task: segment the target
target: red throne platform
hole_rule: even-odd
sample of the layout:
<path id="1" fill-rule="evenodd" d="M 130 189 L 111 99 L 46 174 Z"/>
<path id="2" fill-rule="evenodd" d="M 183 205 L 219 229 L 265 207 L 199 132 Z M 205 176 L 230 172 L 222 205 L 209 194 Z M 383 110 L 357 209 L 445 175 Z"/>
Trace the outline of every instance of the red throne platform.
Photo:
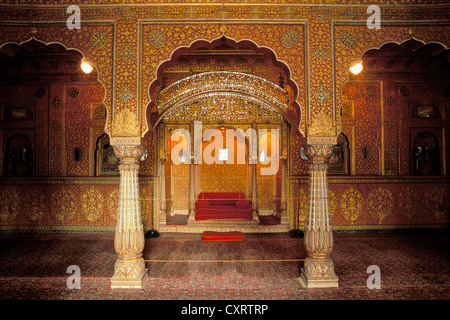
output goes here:
<path id="1" fill-rule="evenodd" d="M 252 210 L 251 205 L 243 193 L 210 193 L 204 192 L 199 194 L 198 199 L 196 202 L 195 217 L 196 220 L 252 220 Z"/>

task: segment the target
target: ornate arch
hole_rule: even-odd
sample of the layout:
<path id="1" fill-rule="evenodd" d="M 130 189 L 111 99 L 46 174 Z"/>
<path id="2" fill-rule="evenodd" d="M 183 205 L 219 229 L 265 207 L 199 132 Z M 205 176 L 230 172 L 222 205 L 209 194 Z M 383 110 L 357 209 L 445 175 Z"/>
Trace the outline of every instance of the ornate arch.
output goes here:
<path id="1" fill-rule="evenodd" d="M 435 41 L 428 41 L 428 42 L 420 40 L 414 37 L 411 37 L 402 41 L 387 41 L 380 45 L 368 48 L 363 51 L 358 58 L 352 60 L 352 62 L 361 61 L 369 54 L 390 52 L 395 51 L 404 54 L 409 53 L 413 54 L 416 52 L 426 52 L 432 56 L 441 55 L 450 61 L 450 49 L 443 43 Z M 352 80 L 352 76 L 350 75 L 342 83 L 340 89 L 339 103 L 336 107 L 336 122 L 338 125 L 338 134 L 342 132 L 341 114 L 344 103 L 342 101 L 342 94 L 345 89 L 347 84 Z M 350 64 L 342 67 L 343 69 L 348 71 Z"/>
<path id="2" fill-rule="evenodd" d="M 80 60 L 87 57 L 79 49 L 73 48 L 67 48 L 65 45 L 58 42 L 50 42 L 48 43 L 38 40 L 33 36 L 31 38 L 21 43 L 11 42 L 7 42 L 0 45 L 0 56 L 2 55 L 7 56 L 11 58 L 14 57 L 17 53 L 24 52 L 28 53 L 39 52 L 60 53 L 67 52 L 79 57 Z M 106 106 L 106 88 L 104 84 L 100 79 L 100 73 L 96 65 L 89 61 L 95 70 L 97 77 L 96 81 L 103 86 L 104 93 L 103 104 Z M 111 114 L 110 116 L 111 108 L 106 107 L 106 115 L 105 126 L 104 130 L 109 134 L 108 129 L 108 124 L 110 120 Z"/>
<path id="3" fill-rule="evenodd" d="M 275 111 L 283 116 L 289 121 L 288 113 L 289 105 L 289 95 L 285 90 L 265 79 L 251 75 L 242 73 L 217 71 L 218 72 L 208 72 L 188 77 L 176 82 L 159 92 L 156 98 L 156 102 L 158 107 L 159 115 L 153 126 L 155 127 L 168 111 L 182 107 L 187 105 L 198 99 L 210 96 L 214 96 L 235 97 L 253 101 L 268 109 Z"/>
<path id="4" fill-rule="evenodd" d="M 151 100 L 147 107 L 146 118 L 150 127 L 154 129 L 165 115 L 171 110 L 182 107 L 193 101 L 209 95 L 222 96 L 228 95 L 254 102 L 259 104 L 263 107 L 275 112 L 284 118 L 292 125 L 297 128 L 301 121 L 301 110 L 296 100 L 298 93 L 298 89 L 295 83 L 290 77 L 290 68 L 283 62 L 278 60 L 275 53 L 269 48 L 259 47 L 253 42 L 249 40 L 236 41 L 223 36 L 212 41 L 202 40 L 197 40 L 188 47 L 180 47 L 172 53 L 170 60 L 164 61 L 157 69 L 157 78 L 150 84 L 149 93 Z M 238 49 L 249 49 L 257 53 L 263 53 L 272 60 L 275 65 L 285 72 L 287 78 L 284 87 L 279 86 L 263 78 L 247 73 L 228 71 L 221 71 L 205 72 L 187 77 L 162 89 L 161 75 L 173 62 L 184 54 L 192 52 L 200 47 L 210 49 L 221 45 L 226 45 Z"/>

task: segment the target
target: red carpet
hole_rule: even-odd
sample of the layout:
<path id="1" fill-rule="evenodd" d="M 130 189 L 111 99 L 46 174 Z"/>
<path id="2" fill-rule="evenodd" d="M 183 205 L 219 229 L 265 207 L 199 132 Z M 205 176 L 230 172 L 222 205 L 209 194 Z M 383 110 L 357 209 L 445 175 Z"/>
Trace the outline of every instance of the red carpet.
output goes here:
<path id="1" fill-rule="evenodd" d="M 372 300 L 382 302 L 402 300 L 433 300 L 433 307 L 447 305 L 444 300 L 450 300 L 450 236 L 433 230 L 428 233 L 406 234 L 335 233 L 332 257 L 336 273 L 339 278 L 339 288 L 326 288 L 308 289 L 302 288 L 298 280 L 303 261 L 307 254 L 303 239 L 289 237 L 287 233 L 244 233 L 246 241 L 201 241 L 201 234 L 163 233 L 157 238 L 146 238 L 143 254 L 148 270 L 148 276 L 143 289 L 111 289 L 111 280 L 117 255 L 114 249 L 114 234 L 0 234 L 0 305 L 18 309 L 17 300 L 147 300 L 260 300 L 289 300 L 298 304 L 300 300 Z M 369 265 L 378 265 L 381 271 L 381 289 L 368 289 L 367 284 L 370 274 L 366 271 Z M 66 272 L 69 265 L 78 265 L 81 271 L 81 289 L 68 289 L 67 282 L 72 275 Z M 161 304 L 161 311 L 166 312 L 167 305 Z M 411 302 L 424 306 L 421 302 Z"/>
<path id="2" fill-rule="evenodd" d="M 222 232 L 208 231 L 204 231 L 202 235 L 202 240 L 205 241 L 243 241 L 245 238 L 244 234 L 240 232 Z"/>

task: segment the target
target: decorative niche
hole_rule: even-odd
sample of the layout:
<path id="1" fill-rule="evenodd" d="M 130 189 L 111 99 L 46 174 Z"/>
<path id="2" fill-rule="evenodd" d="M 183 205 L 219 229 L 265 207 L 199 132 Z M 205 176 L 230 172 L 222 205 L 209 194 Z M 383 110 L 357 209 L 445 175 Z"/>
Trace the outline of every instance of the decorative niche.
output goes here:
<path id="1" fill-rule="evenodd" d="M 26 107 L 9 107 L 4 109 L 4 120 L 9 121 L 21 121 L 34 120 L 34 117 L 32 108 Z"/>
<path id="2" fill-rule="evenodd" d="M 95 102 L 97 103 L 91 103 L 91 113 L 90 118 L 91 116 L 91 121 L 104 121 L 106 120 L 107 112 L 105 105 L 102 103 Z"/>
<path id="3" fill-rule="evenodd" d="M 431 103 L 413 103 L 411 107 L 412 113 L 411 117 L 414 119 L 441 119 L 441 115 L 439 107 L 435 104 Z"/>
<path id="4" fill-rule="evenodd" d="M 95 166 L 96 172 L 95 176 L 110 175 L 119 175 L 119 171 L 118 167 L 119 165 L 119 161 L 115 155 L 114 149 L 110 144 L 110 140 L 106 133 L 104 134 L 97 139 L 95 154 L 96 165 Z"/>
<path id="5" fill-rule="evenodd" d="M 441 175 L 441 145 L 438 136 L 432 132 L 434 128 L 430 128 L 417 133 L 413 133 L 414 137 L 412 143 L 411 157 L 412 161 L 412 175 Z M 416 130 L 419 131 L 420 127 Z"/>
<path id="6" fill-rule="evenodd" d="M 34 153 L 32 144 L 28 136 L 21 134 L 15 134 L 6 139 L 4 157 L 4 168 L 3 175 L 6 177 L 28 177 L 33 176 Z"/>
<path id="7" fill-rule="evenodd" d="M 349 155 L 348 140 L 345 135 L 341 133 L 337 140 L 337 144 L 333 147 L 331 155 L 329 159 L 329 163 L 328 172 L 331 174 L 336 174 L 349 175 Z"/>

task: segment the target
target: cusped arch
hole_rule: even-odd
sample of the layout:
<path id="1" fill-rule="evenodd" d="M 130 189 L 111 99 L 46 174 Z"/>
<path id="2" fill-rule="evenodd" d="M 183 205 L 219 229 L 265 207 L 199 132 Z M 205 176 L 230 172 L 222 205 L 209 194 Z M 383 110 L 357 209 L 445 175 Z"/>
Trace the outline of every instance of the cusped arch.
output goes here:
<path id="1" fill-rule="evenodd" d="M 42 41 L 38 40 L 33 36 L 31 38 L 25 41 L 20 43 L 12 42 L 7 42 L 0 45 L 0 57 L 3 55 L 12 58 L 19 53 L 62 53 L 67 52 L 73 54 L 81 59 L 87 59 L 83 52 L 78 49 L 74 48 L 67 48 L 65 45 L 58 42 L 52 42 L 46 43 Z M 106 88 L 98 76 L 100 75 L 99 71 L 95 65 L 91 63 L 97 75 L 96 81 L 102 85 L 104 92 L 103 104 L 106 105 L 105 99 L 106 97 Z M 105 131 L 110 118 L 110 109 L 106 107 L 106 111 Z"/>
<path id="2" fill-rule="evenodd" d="M 245 98 L 259 103 L 264 107 L 275 111 L 283 117 L 292 125 L 296 128 L 299 126 L 301 119 L 301 109 L 296 101 L 298 94 L 298 90 L 297 86 L 290 76 L 291 73 L 289 67 L 283 62 L 277 59 L 276 54 L 270 48 L 264 47 L 260 47 L 251 40 L 243 40 L 237 41 L 223 36 L 219 38 L 211 41 L 201 40 L 194 41 L 189 47 L 183 47 L 179 48 L 172 53 L 170 59 L 161 63 L 157 70 L 157 78 L 150 84 L 148 95 L 149 93 L 150 101 L 147 106 L 146 119 L 151 128 L 155 129 L 158 124 L 167 112 L 176 108 L 180 108 L 184 104 L 194 100 L 192 97 L 192 91 L 186 87 L 183 90 L 183 85 L 188 85 L 190 80 L 206 79 L 215 73 L 217 77 L 224 77 L 231 80 L 221 85 L 221 88 L 213 89 L 213 86 L 218 87 L 219 82 L 209 81 L 209 86 L 203 94 L 225 94 L 225 87 L 228 91 L 232 85 L 231 78 L 236 77 L 242 80 L 249 80 L 251 84 L 257 82 L 263 84 L 264 88 L 272 88 L 273 94 L 263 94 L 256 91 L 254 86 L 246 86 L 244 81 L 240 88 L 235 85 L 231 93 L 242 98 Z M 287 76 L 286 83 L 286 87 L 282 88 L 263 78 L 246 73 L 232 72 L 207 72 L 189 77 L 178 81 L 176 90 L 174 84 L 166 88 L 161 89 L 161 77 L 163 73 L 173 62 L 184 54 L 189 53 L 200 48 L 211 49 L 221 45 L 225 45 L 238 49 L 250 49 L 257 53 L 262 53 L 268 56 L 276 66 L 283 70 Z M 169 91 L 178 92 L 177 97 L 177 101 L 167 98 Z M 195 93 L 197 98 L 201 97 L 201 91 L 196 89 Z"/>
<path id="3" fill-rule="evenodd" d="M 448 61 L 450 61 L 450 50 L 445 44 L 435 41 L 426 42 L 412 37 L 410 38 L 399 42 L 393 41 L 389 41 L 384 43 L 378 47 L 372 47 L 367 49 L 361 54 L 360 61 L 363 61 L 363 59 L 378 54 L 394 53 L 403 54 L 427 53 L 434 57 L 439 55 L 443 57 Z M 342 85 L 340 91 L 342 99 L 343 95 L 348 85 L 352 79 L 349 77 Z M 343 103 L 338 106 L 337 118 L 338 116 L 338 123 L 341 123 L 341 115 Z M 338 133 L 342 133 L 342 128 L 338 132 Z M 364 73 L 364 69 L 363 71 L 360 73 Z"/>
<path id="4" fill-rule="evenodd" d="M 223 72 L 207 72 L 188 77 L 176 82 L 164 89 L 157 95 L 156 100 L 159 112 L 159 116 L 154 125 L 155 127 L 169 110 L 176 109 L 187 105 L 200 98 L 211 96 L 224 96 L 228 97 L 232 96 L 252 101 L 260 104 L 264 107 L 275 111 L 288 119 L 289 97 L 286 91 L 278 86 L 260 77 L 243 73 L 221 71 Z"/>

